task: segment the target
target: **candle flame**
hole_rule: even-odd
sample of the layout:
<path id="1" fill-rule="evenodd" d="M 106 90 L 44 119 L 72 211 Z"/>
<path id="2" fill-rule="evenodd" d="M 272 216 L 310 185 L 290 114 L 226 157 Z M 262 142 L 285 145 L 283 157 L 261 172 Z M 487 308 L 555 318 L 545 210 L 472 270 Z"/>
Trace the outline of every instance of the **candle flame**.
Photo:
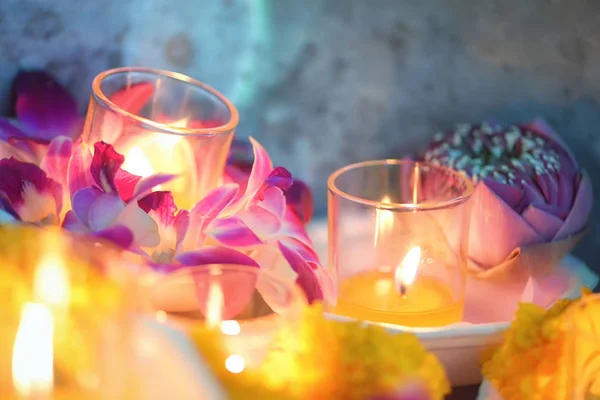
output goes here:
<path id="1" fill-rule="evenodd" d="M 392 230 L 394 222 L 394 214 L 392 211 L 378 208 L 376 210 L 376 222 L 374 240 L 374 245 L 376 246 L 378 242 L 380 235 L 384 236 Z M 380 205 L 386 204 L 390 204 L 391 200 L 389 196 L 386 195 L 381 198 Z"/>
<path id="2" fill-rule="evenodd" d="M 56 252 L 50 252 L 44 255 L 35 272 L 34 279 L 34 297 L 35 301 L 53 306 L 65 307 L 69 304 L 70 290 L 68 273 L 58 253 Z"/>
<path id="3" fill-rule="evenodd" d="M 53 317 L 51 311 L 46 305 L 35 303 L 26 303 L 23 308 L 20 322 L 17 332 L 13 349 L 12 368 L 13 383 L 18 394 L 23 397 L 46 397 L 50 395 L 53 385 Z"/>
<path id="4" fill-rule="evenodd" d="M 143 178 L 145 178 L 153 174 L 154 172 L 153 168 L 149 160 L 146 155 L 140 147 L 134 145 L 127 153 L 123 164 L 122 169 L 132 174 L 140 176 Z"/>
<path id="5" fill-rule="evenodd" d="M 400 264 L 396 269 L 394 278 L 396 287 L 398 291 L 401 291 L 400 288 L 412 284 L 415 278 L 421 258 L 421 250 L 419 246 L 415 246 L 407 253 L 403 260 Z"/>
<path id="6" fill-rule="evenodd" d="M 222 333 L 226 335 L 233 336 L 240 334 L 241 330 L 241 328 L 239 322 L 235 320 L 225 320 L 220 323 L 220 328 Z"/>
<path id="7" fill-rule="evenodd" d="M 219 326 L 222 320 L 222 310 L 224 306 L 224 296 L 223 291 L 220 284 L 218 280 L 214 280 L 216 281 L 210 283 L 207 299 L 206 308 L 206 314 L 205 319 L 207 327 L 215 327 Z"/>

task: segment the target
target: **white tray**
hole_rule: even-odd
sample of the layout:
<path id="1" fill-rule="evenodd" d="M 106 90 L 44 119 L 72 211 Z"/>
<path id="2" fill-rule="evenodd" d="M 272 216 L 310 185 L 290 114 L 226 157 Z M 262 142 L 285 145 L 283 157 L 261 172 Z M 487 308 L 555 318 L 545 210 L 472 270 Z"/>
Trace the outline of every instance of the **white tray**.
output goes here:
<path id="1" fill-rule="evenodd" d="M 465 322 L 438 328 L 413 328 L 387 324 L 378 324 L 386 327 L 390 332 L 412 332 L 416 334 L 424 345 L 440 359 L 453 386 L 460 386 L 477 384 L 481 383 L 480 363 L 483 353 L 491 346 L 502 343 L 503 332 L 509 327 L 509 322 L 476 324 L 464 323 Z M 594 273 L 581 261 L 569 254 L 562 262 L 562 266 L 568 269 L 574 276 L 571 287 L 563 294 L 564 298 L 578 297 L 582 287 L 594 288 L 598 282 L 598 276 Z M 308 228 L 308 232 L 322 261 L 327 260 L 327 230 L 326 221 L 314 221 Z M 336 315 L 328 314 L 330 318 L 338 320 L 349 320 L 348 318 Z M 366 320 L 365 323 L 373 323 Z"/>

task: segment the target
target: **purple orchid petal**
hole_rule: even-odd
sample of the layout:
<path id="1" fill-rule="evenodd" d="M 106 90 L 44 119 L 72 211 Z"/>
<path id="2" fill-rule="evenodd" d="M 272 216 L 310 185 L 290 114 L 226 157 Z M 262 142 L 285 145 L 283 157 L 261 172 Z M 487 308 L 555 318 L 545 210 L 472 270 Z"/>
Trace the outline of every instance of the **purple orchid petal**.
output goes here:
<path id="1" fill-rule="evenodd" d="M 262 208 L 257 205 L 249 206 L 248 210 L 241 212 L 237 214 L 248 227 L 260 237 L 267 237 L 276 234 L 281 228 L 283 221 L 271 212 Z"/>
<path id="2" fill-rule="evenodd" d="M 530 205 L 522 214 L 522 216 L 527 223 L 546 240 L 551 240 L 563 225 L 563 220 L 550 213 Z"/>
<path id="3" fill-rule="evenodd" d="M 209 272 L 193 271 L 196 293 L 201 311 L 206 317 L 208 310 L 220 309 L 219 316 L 221 320 L 233 319 L 248 306 L 254 294 L 257 278 L 257 274 L 245 272 L 243 269 L 238 270 L 228 270 L 224 271 L 220 274 L 213 274 Z M 255 267 L 245 267 L 250 269 Z"/>
<path id="4" fill-rule="evenodd" d="M 269 212 L 274 215 L 279 219 L 283 219 L 286 209 L 286 201 L 284 193 L 279 187 L 268 187 L 263 193 L 263 197 L 262 201 L 257 202 L 256 206 L 261 208 Z"/>
<path id="5" fill-rule="evenodd" d="M 293 181 L 291 173 L 283 167 L 277 167 L 272 170 L 268 177 L 265 180 L 258 193 L 259 200 L 264 200 L 264 192 L 270 188 L 279 188 L 283 192 L 287 191 L 293 184 Z"/>
<path id="6" fill-rule="evenodd" d="M 263 146 L 251 137 L 249 139 L 253 147 L 254 155 L 254 163 L 248 181 L 246 193 L 247 198 L 253 198 L 258 193 L 266 179 L 268 178 L 273 168 L 271 159 Z"/>
<path id="7" fill-rule="evenodd" d="M 156 247 L 160 242 L 160 237 L 157 223 L 145 212 L 138 206 L 137 202 L 129 202 L 118 216 L 115 222 L 128 227 L 133 234 L 135 244 L 142 247 Z"/>
<path id="8" fill-rule="evenodd" d="M 27 138 L 27 136 L 21 129 L 16 126 L 10 121 L 4 118 L 0 118 L 0 141 L 9 142 L 10 139 L 15 138 Z"/>
<path id="9" fill-rule="evenodd" d="M 309 248 L 313 248 L 312 243 L 304 227 L 303 221 L 299 215 L 295 212 L 293 208 L 287 207 L 284 217 L 283 224 L 277 236 L 283 237 L 287 237 L 295 239 L 302 243 Z"/>
<path id="10" fill-rule="evenodd" d="M 309 260 L 308 264 L 312 269 L 316 276 L 319 282 L 323 295 L 323 300 L 330 304 L 336 304 L 337 300 L 337 287 L 335 282 L 333 278 L 325 268 L 319 263 L 311 262 Z"/>
<path id="11" fill-rule="evenodd" d="M 245 247 L 258 245 L 263 243 L 261 239 L 244 223 L 240 217 L 236 216 L 230 216 L 232 217 L 223 218 L 214 220 L 209 226 L 207 230 L 207 234 L 217 240 L 222 244 L 234 247 Z"/>
<path id="12" fill-rule="evenodd" d="M 278 242 L 279 249 L 290 265 L 290 266 L 298 275 L 297 282 L 305 293 L 309 304 L 323 299 L 323 292 L 319 282 L 319 280 L 315 272 L 308 262 L 303 259 L 298 252 L 282 243 L 283 242 Z"/>
<path id="13" fill-rule="evenodd" d="M 190 220 L 190 213 L 186 210 L 180 210 L 174 219 L 173 226 L 175 230 L 176 240 L 176 246 L 175 250 L 179 251 L 187 234 L 189 228 Z"/>
<path id="14" fill-rule="evenodd" d="M 190 213 L 190 227 L 187 236 L 191 246 L 194 248 L 200 247 L 204 240 L 204 231 L 213 220 L 217 218 L 226 207 L 233 201 L 237 194 L 238 190 L 238 185 L 234 184 L 225 184 L 211 191 L 193 207 Z"/>
<path id="15" fill-rule="evenodd" d="M 227 162 L 227 164 L 236 168 L 241 172 L 246 174 L 247 177 L 250 173 L 252 168 L 253 152 L 252 144 L 248 141 L 234 138 L 230 147 L 230 150 Z"/>
<path id="16" fill-rule="evenodd" d="M 41 167 L 48 175 L 51 178 L 58 182 L 65 187 L 67 187 L 67 175 L 68 167 L 72 152 L 73 146 L 72 140 L 68 137 L 60 136 L 55 138 L 51 141 L 46 155 L 41 163 Z"/>
<path id="17" fill-rule="evenodd" d="M 116 193 L 101 193 L 89 207 L 88 214 L 88 224 L 93 231 L 98 231 L 106 229 L 115 223 L 125 206 L 122 200 L 118 197 Z M 81 200 L 82 207 L 79 212 L 85 213 L 85 208 L 84 203 L 95 195 L 93 191 L 87 191 L 85 192 L 80 192 L 85 198 Z"/>
<path id="18" fill-rule="evenodd" d="M 94 181 L 90 172 L 90 168 L 92 160 L 92 156 L 86 143 L 81 142 L 73 149 L 73 153 L 68 167 L 67 178 L 70 196 L 72 197 L 78 191 L 82 189 L 93 185 Z"/>
<path id="19" fill-rule="evenodd" d="M 141 176 L 134 175 L 126 171 L 119 169 L 116 173 L 114 179 L 117 190 L 122 200 L 126 202 L 130 201 L 134 194 L 136 186 L 142 178 Z"/>
<path id="20" fill-rule="evenodd" d="M 107 193 L 119 193 L 115 182 L 115 176 L 124 162 L 124 156 L 118 153 L 113 146 L 104 142 L 96 142 L 94 145 L 94 152 L 90 170 L 96 184 Z"/>
<path id="21" fill-rule="evenodd" d="M 590 178 L 584 170 L 581 175 L 574 203 L 570 213 L 566 219 L 563 225 L 554 238 L 554 240 L 558 240 L 566 238 L 582 230 L 586 225 L 593 206 L 593 190 Z"/>
<path id="22" fill-rule="evenodd" d="M 119 90 L 110 96 L 110 100 L 116 105 L 130 113 L 134 114 L 138 114 L 141 110 L 148 102 L 154 94 L 154 85 L 149 82 L 141 82 L 126 87 Z"/>
<path id="23" fill-rule="evenodd" d="M 293 249 L 300 254 L 303 259 L 310 263 L 320 264 L 319 256 L 318 255 L 312 246 L 307 245 L 299 240 L 289 237 L 280 237 L 278 240 L 287 246 Z"/>
<path id="24" fill-rule="evenodd" d="M 314 203 L 312 193 L 308 186 L 303 182 L 298 180 L 294 180 L 294 184 L 285 192 L 286 200 L 287 205 L 292 207 L 298 214 L 305 225 L 312 219 L 314 207 Z"/>
<path id="25" fill-rule="evenodd" d="M 133 244 L 134 237 L 130 229 L 125 226 L 121 225 L 116 225 L 107 229 L 93 233 L 92 236 L 109 241 L 113 243 L 122 248 L 127 249 Z"/>
<path id="26" fill-rule="evenodd" d="M 176 175 L 168 174 L 155 174 L 148 177 L 141 179 L 136 185 L 130 200 L 128 201 L 137 201 L 147 195 L 157 186 L 161 185 L 170 181 L 176 177 Z"/>
<path id="27" fill-rule="evenodd" d="M 85 224 L 89 224 L 90 216 L 90 210 L 93 204 L 104 194 L 101 190 L 94 186 L 89 186 L 78 191 L 73 195 L 71 203 L 74 214 L 79 220 Z"/>
<path id="28" fill-rule="evenodd" d="M 520 203 L 523 197 L 523 192 L 520 188 L 506 184 L 504 184 L 487 178 L 483 180 L 488 187 L 490 189 L 499 197 L 504 201 L 510 206 L 514 208 Z"/>
<path id="29" fill-rule="evenodd" d="M 470 240 L 469 244 L 470 256 L 474 261 L 484 266 L 496 266 L 514 249 L 521 246 L 543 242 L 543 238 L 517 213 L 482 182 L 478 182 L 472 196 L 472 211 L 470 225 Z M 490 247 L 490 243 L 495 244 Z"/>
<path id="30" fill-rule="evenodd" d="M 79 114 L 76 101 L 59 83 L 43 71 L 22 71 L 17 74 L 14 84 L 17 92 L 16 113 L 21 124 L 30 137 L 48 141 L 61 134 L 75 139 L 81 132 L 82 119 Z"/>
<path id="31" fill-rule="evenodd" d="M 221 246 L 206 246 L 199 250 L 182 253 L 175 257 L 175 260 L 186 266 L 190 266 L 214 264 L 227 264 L 244 265 L 254 267 L 259 267 L 258 263 L 253 259 L 247 255 L 237 250 Z"/>
<path id="32" fill-rule="evenodd" d="M 22 220 L 29 222 L 37 222 L 45 219 L 50 216 L 48 212 L 53 213 L 55 217 L 60 214 L 63 198 L 61 185 L 48 177 L 46 173 L 35 164 L 23 162 L 12 158 L 0 160 L 0 192 L 4 193 L 9 201 L 12 207 L 19 215 Z M 49 210 L 48 203 L 42 204 L 47 201 L 43 196 L 48 195 L 53 197 L 55 208 L 51 211 Z"/>
<path id="33" fill-rule="evenodd" d="M 62 225 L 61 225 L 63 229 L 74 232 L 86 232 L 90 229 L 77 217 L 74 211 L 70 210 L 66 214 L 63 221 Z"/>

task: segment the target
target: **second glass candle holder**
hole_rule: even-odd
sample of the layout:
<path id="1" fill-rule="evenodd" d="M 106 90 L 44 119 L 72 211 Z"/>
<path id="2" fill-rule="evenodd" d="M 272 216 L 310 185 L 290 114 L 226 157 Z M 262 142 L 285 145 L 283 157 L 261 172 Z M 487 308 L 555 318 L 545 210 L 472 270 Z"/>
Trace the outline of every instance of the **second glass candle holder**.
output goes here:
<path id="1" fill-rule="evenodd" d="M 328 181 L 329 249 L 328 267 L 336 279 L 338 290 L 337 304 L 328 306 L 330 312 L 357 319 L 417 327 L 440 326 L 461 321 L 463 316 L 468 248 L 469 218 L 469 199 L 474 187 L 468 178 L 447 168 L 417 162 L 398 160 L 377 160 L 350 165 L 333 173 Z"/>

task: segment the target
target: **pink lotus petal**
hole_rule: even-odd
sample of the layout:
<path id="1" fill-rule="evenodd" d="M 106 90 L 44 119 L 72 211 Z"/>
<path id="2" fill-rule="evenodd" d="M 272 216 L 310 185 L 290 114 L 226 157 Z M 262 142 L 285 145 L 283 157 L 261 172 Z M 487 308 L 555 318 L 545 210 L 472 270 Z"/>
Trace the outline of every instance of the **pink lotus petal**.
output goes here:
<path id="1" fill-rule="evenodd" d="M 160 237 L 157 224 L 152 218 L 137 205 L 137 202 L 131 202 L 127 204 L 119 215 L 115 222 L 123 225 L 129 228 L 133 234 L 135 244 L 142 247 L 156 247 L 160 242 Z"/>
<path id="2" fill-rule="evenodd" d="M 298 180 L 294 180 L 294 184 L 285 192 L 287 205 L 292 207 L 300 217 L 305 225 L 312 219 L 314 207 L 314 203 L 312 193 L 308 186 L 303 182 Z"/>
<path id="3" fill-rule="evenodd" d="M 558 144 L 562 149 L 569 157 L 571 162 L 574 166 L 577 171 L 579 168 L 575 158 L 569 148 L 557 132 L 542 118 L 537 118 L 532 122 L 526 126 L 535 131 L 550 140 Z"/>
<path id="4" fill-rule="evenodd" d="M 70 210 L 66 214 L 63 221 L 62 225 L 61 225 L 63 229 L 74 232 L 86 232 L 90 229 L 77 217 L 74 211 Z"/>
<path id="5" fill-rule="evenodd" d="M 559 230 L 564 223 L 561 219 L 534 206 L 529 206 L 521 215 L 536 232 L 546 240 L 551 240 Z"/>
<path id="6" fill-rule="evenodd" d="M 92 236 L 98 238 L 106 240 L 112 242 L 118 246 L 126 249 L 130 247 L 133 243 L 134 238 L 132 232 L 126 227 L 122 225 L 117 225 L 107 229 L 93 233 Z"/>
<path id="7" fill-rule="evenodd" d="M 193 275 L 196 287 L 196 293 L 201 311 L 206 317 L 208 309 L 220 309 L 220 319 L 225 320 L 234 318 L 247 307 L 254 294 L 257 277 L 255 273 L 249 273 L 242 270 L 226 270 L 219 274 L 213 274 L 194 270 Z M 245 267 L 252 270 L 255 267 Z"/>
<path id="8" fill-rule="evenodd" d="M 118 197 L 116 193 L 103 193 L 89 206 L 88 219 L 89 227 L 94 231 L 98 231 L 106 229 L 115 223 L 120 214 L 124 209 L 124 204 L 120 198 Z M 86 200 L 92 197 L 92 191 L 85 193 Z M 82 205 L 84 202 L 82 199 Z"/>
<path id="9" fill-rule="evenodd" d="M 105 195 L 101 190 L 94 186 L 90 186 L 77 191 L 73 196 L 71 201 L 74 214 L 83 224 L 88 224 L 90 219 L 90 210 L 92 206 L 101 196 Z"/>
<path id="10" fill-rule="evenodd" d="M 180 210 L 174 219 L 173 226 L 175 230 L 176 236 L 176 251 L 179 250 L 185 238 L 189 228 L 190 218 L 190 213 L 186 210 Z"/>
<path id="11" fill-rule="evenodd" d="M 141 176 L 134 175 L 126 171 L 119 169 L 116 173 L 114 179 L 115 185 L 120 196 L 123 201 L 128 202 L 133 197 L 136 186 L 142 178 Z"/>
<path id="12" fill-rule="evenodd" d="M 110 96 L 110 100 L 121 108 L 133 114 L 137 115 L 153 96 L 154 92 L 154 85 L 150 82 L 141 82 L 122 88 Z"/>
<path id="13" fill-rule="evenodd" d="M 206 233 L 220 242 L 225 245 L 235 247 L 247 247 L 262 244 L 262 240 L 237 216 L 233 216 L 214 220 L 209 226 Z"/>
<path id="14" fill-rule="evenodd" d="M 246 198 L 251 198 L 256 195 L 273 169 L 272 162 L 264 147 L 254 139 L 251 136 L 249 139 L 253 147 L 254 155 L 254 163 L 248 181 L 246 193 Z"/>
<path id="15" fill-rule="evenodd" d="M 67 186 L 67 175 L 68 165 L 71 157 L 73 145 L 72 140 L 68 137 L 60 136 L 55 138 L 51 141 L 46 155 L 41 163 L 41 168 L 47 173 L 49 177 L 53 179 L 65 187 Z"/>
<path id="16" fill-rule="evenodd" d="M 543 242 L 543 238 L 517 213 L 486 186 L 484 182 L 478 182 L 471 199 L 472 207 L 470 226 L 470 236 L 469 253 L 471 258 L 479 264 L 490 267 L 498 264 L 504 260 L 514 248 L 519 246 Z"/>
<path id="17" fill-rule="evenodd" d="M 175 260 L 186 266 L 192 266 L 212 264 L 229 264 L 244 265 L 254 267 L 259 267 L 258 263 L 253 259 L 247 255 L 237 250 L 221 246 L 206 246 L 199 250 L 183 253 L 175 257 Z"/>
<path id="18" fill-rule="evenodd" d="M 170 181 L 176 177 L 176 175 L 168 174 L 155 174 L 148 177 L 141 179 L 137 184 L 133 193 L 132 198 L 128 201 L 137 201 L 151 192 L 154 187 L 161 185 Z"/>
<path id="19" fill-rule="evenodd" d="M 554 240 L 564 239 L 582 230 L 586 225 L 593 206 L 593 190 L 591 182 L 587 172 L 583 171 L 581 175 L 574 203 L 570 213 L 566 219 L 563 225 L 554 238 Z"/>
<path id="20" fill-rule="evenodd" d="M 297 282 L 305 293 L 309 304 L 323 299 L 323 291 L 321 287 L 316 273 L 310 265 L 301 257 L 299 253 L 279 241 L 278 245 L 280 250 L 292 268 L 298 275 Z"/>
<path id="21" fill-rule="evenodd" d="M 238 191 L 238 185 L 234 184 L 226 184 L 214 189 L 210 192 L 194 206 L 190 212 L 190 227 L 187 236 L 191 246 L 194 248 L 201 246 L 204 240 L 204 230 L 214 219 L 218 217 L 221 213 L 232 201 L 235 198 Z"/>
<path id="22" fill-rule="evenodd" d="M 17 96 L 16 105 L 16 114 L 21 124 L 30 137 L 49 141 L 57 136 L 62 135 L 77 138 L 81 132 L 82 117 L 80 117 L 76 101 L 59 83 L 43 71 L 20 71 L 14 81 Z"/>
<path id="23" fill-rule="evenodd" d="M 87 144 L 81 142 L 73 148 L 73 153 L 68 168 L 67 178 L 70 196 L 72 197 L 77 191 L 89 186 L 94 185 L 94 181 L 90 172 L 90 168 L 92 160 L 92 157 Z"/>
<path id="24" fill-rule="evenodd" d="M 510 207 L 515 208 L 520 202 L 523 197 L 523 192 L 520 188 L 510 185 L 505 184 L 486 178 L 483 180 L 488 187 L 490 189 L 501 199 L 507 203 Z"/>

